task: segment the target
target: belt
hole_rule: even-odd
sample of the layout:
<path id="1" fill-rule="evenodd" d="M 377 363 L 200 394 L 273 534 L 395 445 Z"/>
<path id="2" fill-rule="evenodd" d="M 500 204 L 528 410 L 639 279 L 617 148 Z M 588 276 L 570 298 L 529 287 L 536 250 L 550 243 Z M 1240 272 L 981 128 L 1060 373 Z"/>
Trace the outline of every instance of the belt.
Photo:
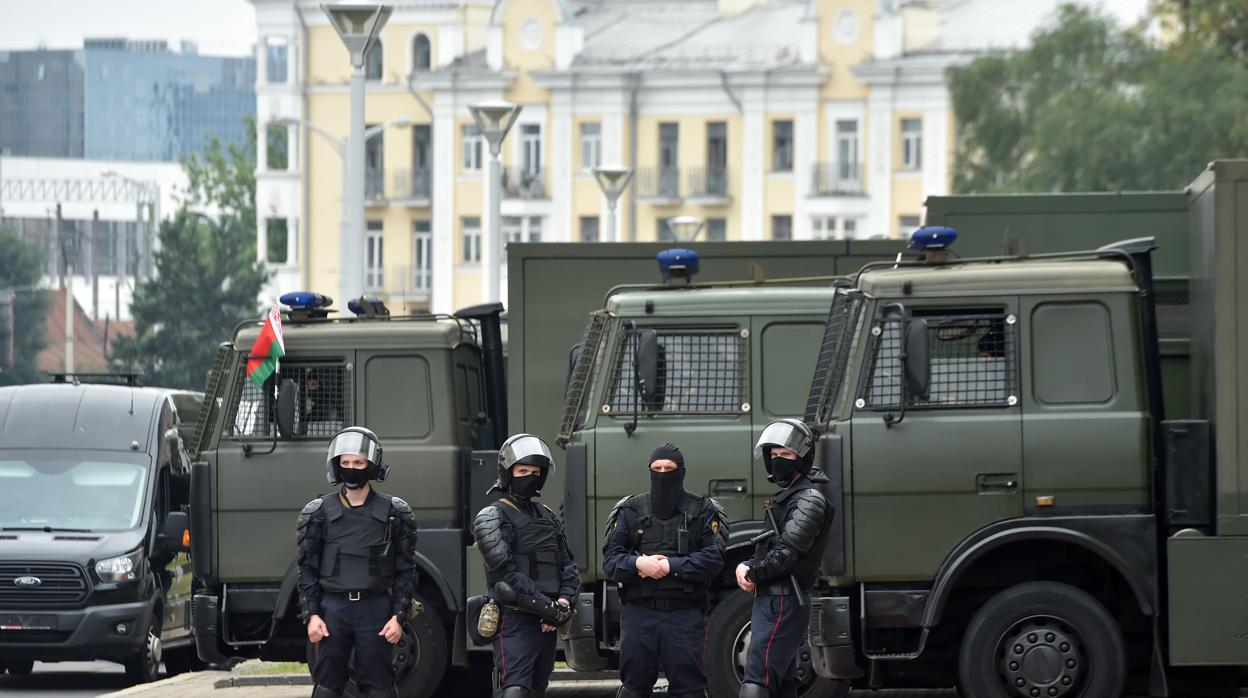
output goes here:
<path id="1" fill-rule="evenodd" d="M 388 591 L 381 592 L 364 590 L 362 591 L 330 591 L 324 592 L 352 602 L 356 602 L 390 595 Z"/>
<path id="2" fill-rule="evenodd" d="M 703 599 L 689 599 L 685 598 L 677 599 L 645 598 L 638 598 L 638 599 L 626 601 L 627 604 L 634 604 L 641 607 L 657 611 L 665 611 L 681 610 L 693 608 L 706 608 L 706 601 Z"/>
<path id="3" fill-rule="evenodd" d="M 756 596 L 787 596 L 794 595 L 795 591 L 792 583 L 768 583 L 757 585 L 756 592 Z"/>

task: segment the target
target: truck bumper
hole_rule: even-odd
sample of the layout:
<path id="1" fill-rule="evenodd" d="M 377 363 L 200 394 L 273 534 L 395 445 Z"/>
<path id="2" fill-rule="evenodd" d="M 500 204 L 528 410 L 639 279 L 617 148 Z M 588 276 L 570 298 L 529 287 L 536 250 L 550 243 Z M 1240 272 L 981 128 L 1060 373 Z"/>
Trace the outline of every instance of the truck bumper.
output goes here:
<path id="1" fill-rule="evenodd" d="M 0 610 L 0 661 L 20 661 L 123 660 L 142 651 L 154 611 L 152 600 L 133 603 L 95 606 L 72 610 Z"/>
<path id="2" fill-rule="evenodd" d="M 853 641 L 849 597 L 820 597 L 813 599 L 813 610 L 809 631 L 809 639 L 812 652 L 812 663 L 817 674 L 824 679 L 850 680 L 862 677 L 864 672 L 858 664 Z"/>
<path id="3" fill-rule="evenodd" d="M 201 660 L 210 664 L 222 662 L 227 658 L 220 650 L 219 624 L 219 597 L 212 595 L 198 594 L 193 597 L 191 608 L 192 622 L 192 632 L 197 653 Z"/>

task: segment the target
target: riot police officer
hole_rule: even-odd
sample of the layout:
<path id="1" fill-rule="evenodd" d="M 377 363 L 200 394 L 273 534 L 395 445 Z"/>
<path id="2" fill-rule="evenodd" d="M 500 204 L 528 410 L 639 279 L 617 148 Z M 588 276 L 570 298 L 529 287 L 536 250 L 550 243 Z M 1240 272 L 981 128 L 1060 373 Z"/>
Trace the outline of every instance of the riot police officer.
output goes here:
<path id="1" fill-rule="evenodd" d="M 756 539 L 754 558 L 736 568 L 737 583 L 742 590 L 755 595 L 751 618 L 752 633 L 740 698 L 797 698 L 797 654 L 811 616 L 810 593 L 815 583 L 823 553 L 827 526 L 835 512 L 813 480 L 826 480 L 821 473 L 811 474 L 814 451 L 814 435 L 806 425 L 796 419 L 782 419 L 769 424 L 760 436 L 754 451 L 755 458 L 762 458 L 770 480 L 782 490 L 769 500 L 765 509 L 765 532 Z"/>
<path id="2" fill-rule="evenodd" d="M 703 668 L 709 584 L 722 570 L 728 531 L 725 512 L 716 501 L 684 490 L 685 464 L 681 451 L 669 442 L 655 447 L 649 458 L 650 491 L 620 499 L 608 519 L 604 548 L 604 571 L 608 579 L 621 584 L 620 688 L 617 698 L 649 698 L 661 668 L 668 681 L 668 692 L 673 698 L 706 696 L 707 681 Z"/>
<path id="3" fill-rule="evenodd" d="M 503 496 L 477 514 L 472 530 L 486 569 L 487 597 L 497 600 L 500 609 L 497 631 L 492 639 L 495 695 L 504 698 L 543 697 L 554 664 L 558 627 L 572 616 L 572 601 L 580 585 L 579 574 L 568 547 L 561 522 L 551 509 L 533 499 L 538 497 L 555 463 L 544 440 L 530 434 L 517 434 L 506 440 L 498 452 L 498 479 L 490 491 L 500 491 Z"/>
<path id="4" fill-rule="evenodd" d="M 327 482 L 342 485 L 337 491 L 309 501 L 298 517 L 296 536 L 298 551 L 298 591 L 312 651 L 311 672 L 315 683 L 314 698 L 339 698 L 346 687 L 350 674 L 348 663 L 354 650 L 355 683 L 368 698 L 396 698 L 391 646 L 399 641 L 415 587 L 416 523 L 414 512 L 404 500 L 377 492 L 369 482 L 384 480 L 388 472 L 379 438 L 367 428 L 351 425 L 330 440 L 327 458 Z"/>

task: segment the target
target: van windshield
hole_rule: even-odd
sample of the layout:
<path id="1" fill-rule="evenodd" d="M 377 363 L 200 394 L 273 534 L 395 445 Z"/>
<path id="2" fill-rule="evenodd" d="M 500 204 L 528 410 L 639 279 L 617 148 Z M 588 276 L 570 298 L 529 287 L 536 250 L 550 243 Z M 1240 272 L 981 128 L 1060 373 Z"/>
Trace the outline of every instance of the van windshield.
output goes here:
<path id="1" fill-rule="evenodd" d="M 151 458 L 145 454 L 72 450 L 0 450 L 0 528 L 102 531 L 116 531 L 136 528 L 140 522 Z"/>

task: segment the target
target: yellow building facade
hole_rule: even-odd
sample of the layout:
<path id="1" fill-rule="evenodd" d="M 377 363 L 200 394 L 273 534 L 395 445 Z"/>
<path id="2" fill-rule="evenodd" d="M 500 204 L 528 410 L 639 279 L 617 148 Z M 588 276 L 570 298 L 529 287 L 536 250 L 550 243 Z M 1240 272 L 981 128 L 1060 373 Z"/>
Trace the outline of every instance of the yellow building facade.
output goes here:
<path id="1" fill-rule="evenodd" d="M 624 0 L 427 0 L 391 3 L 394 10 L 366 64 L 366 121 L 375 133 L 366 146 L 365 284 L 394 310 L 447 312 L 482 301 L 483 196 L 490 149 L 478 135 L 467 106 L 499 98 L 521 105 L 520 115 L 503 144 L 502 242 L 647 241 L 671 239 L 667 219 L 691 215 L 706 221 L 699 240 L 863 239 L 900 236 L 920 223 L 924 197 L 948 192 L 954 130 L 942 73 L 960 54 L 938 48 L 940 17 L 930 6 L 883 0 L 675 0 L 638 3 Z M 260 130 L 257 182 L 258 248 L 274 272 L 271 294 L 302 288 L 331 292 L 338 287 L 341 238 L 342 140 L 348 131 L 350 70 L 346 49 L 314 1 L 254 0 L 259 24 L 257 113 Z M 634 178 L 619 201 L 614 236 L 607 230 L 606 203 L 591 170 L 607 163 L 633 167 Z"/>

